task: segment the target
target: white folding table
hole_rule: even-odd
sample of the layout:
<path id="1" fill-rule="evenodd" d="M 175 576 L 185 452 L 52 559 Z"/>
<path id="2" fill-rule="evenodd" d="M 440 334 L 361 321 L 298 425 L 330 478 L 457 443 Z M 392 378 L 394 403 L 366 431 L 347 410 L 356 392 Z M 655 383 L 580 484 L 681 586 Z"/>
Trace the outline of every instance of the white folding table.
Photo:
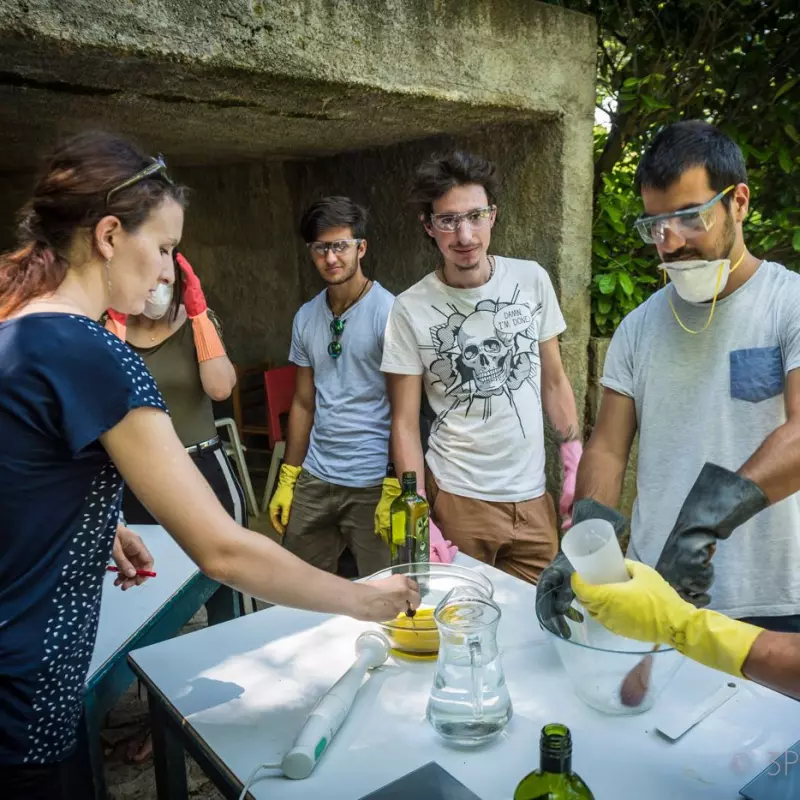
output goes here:
<path id="1" fill-rule="evenodd" d="M 276 772 L 268 773 L 252 787 L 251 797 L 273 800 L 312 798 L 356 800 L 430 761 L 435 761 L 484 800 L 511 798 L 518 780 L 537 767 L 540 727 L 552 721 L 569 725 L 574 741 L 573 765 L 598 798 L 735 800 L 741 787 L 800 737 L 800 703 L 743 680 L 737 695 L 673 744 L 653 730 L 657 708 L 633 717 L 609 717 L 585 705 L 576 695 L 551 644 L 538 624 L 534 609 L 535 587 L 460 555 L 456 562 L 475 567 L 491 577 L 502 613 L 498 636 L 515 715 L 500 738 L 486 747 L 467 751 L 450 748 L 434 733 L 424 716 L 435 665 L 392 658 L 368 678 L 350 715 L 308 780 L 292 782 Z M 130 664 L 147 686 L 150 696 L 159 800 L 186 798 L 184 752 L 188 750 L 225 796 L 236 799 L 252 769 L 260 763 L 278 763 L 315 703 L 351 663 L 357 633 L 372 626 L 349 619 L 275 607 L 131 653 Z M 687 660 L 676 675 L 672 691 L 707 680 L 720 681 L 721 675 Z M 660 702 L 671 703 L 668 688 Z"/>

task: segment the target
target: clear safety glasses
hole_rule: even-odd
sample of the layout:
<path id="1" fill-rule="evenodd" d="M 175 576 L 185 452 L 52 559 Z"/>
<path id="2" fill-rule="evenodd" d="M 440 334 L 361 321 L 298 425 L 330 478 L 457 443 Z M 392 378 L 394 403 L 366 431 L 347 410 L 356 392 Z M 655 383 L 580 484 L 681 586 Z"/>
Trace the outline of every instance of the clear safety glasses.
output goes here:
<path id="1" fill-rule="evenodd" d="M 475 209 L 462 213 L 453 213 L 431 214 L 430 220 L 433 227 L 442 232 L 456 232 L 464 221 L 473 229 L 486 227 L 491 221 L 496 208 L 494 205 Z"/>
<path id="2" fill-rule="evenodd" d="M 340 240 L 329 242 L 316 241 L 306 244 L 312 255 L 320 257 L 326 257 L 328 249 L 336 255 L 340 255 L 346 252 L 353 246 L 359 246 L 363 239 L 349 239 L 347 240 Z"/>
<path id="3" fill-rule="evenodd" d="M 671 231 L 678 237 L 684 240 L 689 240 L 707 232 L 713 227 L 715 217 L 713 209 L 714 205 L 736 186 L 731 185 L 702 205 L 665 214 L 641 218 L 635 222 L 634 226 L 645 243 L 659 245 L 664 243 L 667 230 Z"/>

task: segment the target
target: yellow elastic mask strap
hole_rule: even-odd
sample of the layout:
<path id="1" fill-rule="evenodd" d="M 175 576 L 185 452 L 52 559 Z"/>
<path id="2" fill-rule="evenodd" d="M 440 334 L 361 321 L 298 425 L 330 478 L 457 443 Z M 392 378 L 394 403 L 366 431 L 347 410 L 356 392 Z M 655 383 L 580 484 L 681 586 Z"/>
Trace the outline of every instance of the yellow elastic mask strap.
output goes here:
<path id="1" fill-rule="evenodd" d="M 719 267 L 715 289 L 709 316 L 704 326 L 699 330 L 690 330 L 680 319 L 669 295 L 667 295 L 668 302 L 672 312 L 676 320 L 683 330 L 691 334 L 696 334 L 704 332 L 709 326 L 713 317 L 719 291 L 724 263 Z M 731 268 L 729 274 L 733 272 L 741 263 L 745 254 L 744 250 L 742 254 Z M 667 278 L 666 271 L 664 271 L 664 283 L 666 287 Z"/>

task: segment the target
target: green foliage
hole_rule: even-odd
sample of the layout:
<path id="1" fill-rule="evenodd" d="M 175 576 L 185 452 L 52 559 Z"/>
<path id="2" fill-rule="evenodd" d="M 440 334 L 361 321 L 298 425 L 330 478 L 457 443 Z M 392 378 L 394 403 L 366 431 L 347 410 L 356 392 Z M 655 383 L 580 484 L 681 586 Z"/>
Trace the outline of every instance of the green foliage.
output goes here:
<path id="1" fill-rule="evenodd" d="M 595 129 L 595 157 L 592 300 L 594 333 L 610 335 L 624 316 L 659 287 L 658 254 L 640 240 L 631 225 L 643 210 L 633 187 L 634 167 L 656 129 L 680 119 L 704 119 L 719 126 L 739 144 L 746 159 L 752 207 L 744 229 L 747 246 L 759 257 L 775 260 L 800 271 L 800 4 L 793 0 L 555 0 L 557 4 L 595 16 L 598 22 L 597 104 L 609 114 L 610 126 Z"/>

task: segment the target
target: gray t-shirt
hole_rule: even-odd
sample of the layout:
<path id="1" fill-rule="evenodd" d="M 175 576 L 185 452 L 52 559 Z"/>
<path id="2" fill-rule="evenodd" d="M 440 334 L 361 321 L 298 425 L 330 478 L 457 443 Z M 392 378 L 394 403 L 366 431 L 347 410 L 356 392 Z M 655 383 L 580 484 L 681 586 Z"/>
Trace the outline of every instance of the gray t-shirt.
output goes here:
<path id="1" fill-rule="evenodd" d="M 387 469 L 391 418 L 385 378 L 380 368 L 382 358 L 385 326 L 395 297 L 376 281 L 366 295 L 341 315 L 346 327 L 341 337 L 342 352 L 339 358 L 331 358 L 327 348 L 333 337 L 329 328 L 333 315 L 327 302 L 325 290 L 300 308 L 294 319 L 289 360 L 299 366 L 313 368 L 316 394 L 314 419 L 308 450 L 302 467 L 316 477 L 333 484 L 351 487 L 367 487 L 381 484 Z"/>
<path id="2" fill-rule="evenodd" d="M 787 421 L 783 395 L 785 375 L 800 366 L 800 276 L 775 263 L 763 262 L 749 281 L 717 304 L 709 328 L 695 336 L 684 331 L 673 316 L 668 297 L 685 326 L 698 331 L 707 320 L 711 304 L 688 304 L 679 297 L 671 284 L 658 292 L 625 318 L 612 339 L 604 367 L 603 386 L 635 399 L 639 436 L 637 495 L 632 517 L 629 556 L 654 566 L 685 499 L 706 461 L 737 471 L 775 429 Z M 715 580 L 711 588 L 712 608 L 734 617 L 800 614 L 800 495 L 796 494 L 760 512 L 718 545 L 714 558 Z"/>

